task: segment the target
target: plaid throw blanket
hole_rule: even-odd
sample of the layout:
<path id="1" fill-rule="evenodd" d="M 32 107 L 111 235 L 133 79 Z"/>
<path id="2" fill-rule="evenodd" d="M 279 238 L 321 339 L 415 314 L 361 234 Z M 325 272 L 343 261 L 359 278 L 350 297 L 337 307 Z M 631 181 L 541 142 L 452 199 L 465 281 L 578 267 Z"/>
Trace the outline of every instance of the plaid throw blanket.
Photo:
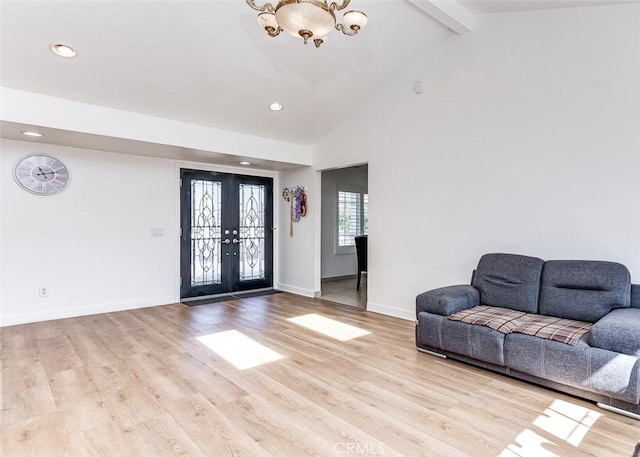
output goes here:
<path id="1" fill-rule="evenodd" d="M 575 345 L 591 329 L 592 323 L 577 321 L 542 315 L 526 313 L 509 309 L 490 306 L 481 305 L 476 307 L 458 312 L 448 316 L 448 319 L 476 325 L 483 325 L 506 334 L 511 333 L 520 333 L 552 340 L 571 345 Z"/>
<path id="2" fill-rule="evenodd" d="M 483 305 L 460 311 L 448 316 L 448 319 L 454 320 L 476 325 L 483 325 L 506 334 L 510 333 L 518 324 L 517 319 L 524 317 L 526 313 L 509 309 Z"/>

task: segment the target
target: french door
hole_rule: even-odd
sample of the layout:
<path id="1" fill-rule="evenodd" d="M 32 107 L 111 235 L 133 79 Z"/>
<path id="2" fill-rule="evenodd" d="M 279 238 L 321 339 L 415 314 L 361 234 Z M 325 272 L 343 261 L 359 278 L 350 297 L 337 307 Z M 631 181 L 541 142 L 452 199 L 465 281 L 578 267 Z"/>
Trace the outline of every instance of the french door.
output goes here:
<path id="1" fill-rule="evenodd" d="M 181 174 L 181 298 L 185 298 L 272 287 L 273 275 L 273 182 L 271 178 L 182 169 Z"/>

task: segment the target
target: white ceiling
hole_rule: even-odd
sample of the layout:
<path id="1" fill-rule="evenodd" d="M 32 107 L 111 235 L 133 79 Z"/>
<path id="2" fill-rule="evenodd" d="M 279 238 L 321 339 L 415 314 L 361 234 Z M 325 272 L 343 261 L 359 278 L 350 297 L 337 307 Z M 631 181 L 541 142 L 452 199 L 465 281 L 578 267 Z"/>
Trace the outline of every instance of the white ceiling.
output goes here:
<path id="1" fill-rule="evenodd" d="M 335 31 L 320 49 L 287 35 L 270 38 L 258 25 L 255 12 L 242 0 L 227 1 L 75 1 L 2 1 L 2 68 L 1 81 L 3 86 L 104 106 L 304 144 L 311 144 L 330 129 L 398 68 L 416 54 L 425 40 L 450 33 L 406 2 L 353 0 L 352 5 L 367 11 L 370 26 L 356 37 L 346 37 Z M 75 59 L 60 59 L 47 48 L 51 42 L 67 42 L 78 50 Z M 286 105 L 282 112 L 272 113 L 266 108 L 275 99 Z"/>
<path id="2" fill-rule="evenodd" d="M 287 35 L 271 38 L 258 27 L 255 12 L 242 0 L 194 1 L 3 1 L 1 5 L 1 53 L 0 82 L 3 86 L 93 104 L 303 144 L 313 144 L 347 115 L 380 85 L 393 76 L 397 69 L 419 55 L 424 55 L 427 44 L 459 37 L 406 0 L 352 0 L 350 8 L 364 10 L 370 23 L 357 37 L 346 37 L 335 31 L 320 49 Z M 464 0 L 459 3 L 475 14 L 582 5 L 622 3 L 627 1 L 563 0 Z M 60 59 L 48 49 L 53 41 L 73 45 L 79 53 L 75 59 Z M 282 101 L 286 108 L 277 114 L 268 111 L 267 106 L 274 100 Z"/>

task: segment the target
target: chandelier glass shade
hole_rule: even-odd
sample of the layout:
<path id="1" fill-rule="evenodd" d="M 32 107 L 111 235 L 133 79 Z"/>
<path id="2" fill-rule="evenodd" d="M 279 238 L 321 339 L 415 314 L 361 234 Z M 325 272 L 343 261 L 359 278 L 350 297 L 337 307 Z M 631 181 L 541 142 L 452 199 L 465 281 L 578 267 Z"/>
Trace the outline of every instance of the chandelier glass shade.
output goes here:
<path id="1" fill-rule="evenodd" d="M 334 29 L 341 31 L 346 35 L 353 36 L 367 25 L 367 16 L 363 12 L 351 10 L 344 13 L 342 17 L 342 23 L 337 22 L 335 12 L 345 9 L 351 0 L 343 0 L 340 4 L 333 2 L 328 4 L 326 0 L 280 0 L 275 7 L 271 3 L 266 3 L 262 6 L 257 6 L 254 0 L 246 0 L 248 5 L 259 12 L 258 21 L 261 27 L 272 37 L 278 36 L 281 31 L 285 31 L 294 36 L 302 38 L 306 45 L 311 39 L 316 47 L 320 46 Z"/>

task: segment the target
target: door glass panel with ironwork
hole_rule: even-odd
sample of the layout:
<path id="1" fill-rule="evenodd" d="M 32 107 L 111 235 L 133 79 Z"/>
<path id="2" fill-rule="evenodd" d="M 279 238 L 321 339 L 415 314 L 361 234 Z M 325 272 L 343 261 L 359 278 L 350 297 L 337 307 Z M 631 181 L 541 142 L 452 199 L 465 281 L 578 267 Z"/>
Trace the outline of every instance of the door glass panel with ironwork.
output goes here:
<path id="1" fill-rule="evenodd" d="M 191 286 L 201 286 L 221 283 L 221 196 L 222 186 L 221 182 L 193 179 L 191 183 Z"/>
<path id="2" fill-rule="evenodd" d="M 266 230 L 265 221 L 265 198 L 266 190 L 265 185 L 240 184 L 239 188 L 240 216 L 240 228 L 239 232 L 240 242 L 240 281 L 253 280 L 265 278 L 265 234 Z"/>

